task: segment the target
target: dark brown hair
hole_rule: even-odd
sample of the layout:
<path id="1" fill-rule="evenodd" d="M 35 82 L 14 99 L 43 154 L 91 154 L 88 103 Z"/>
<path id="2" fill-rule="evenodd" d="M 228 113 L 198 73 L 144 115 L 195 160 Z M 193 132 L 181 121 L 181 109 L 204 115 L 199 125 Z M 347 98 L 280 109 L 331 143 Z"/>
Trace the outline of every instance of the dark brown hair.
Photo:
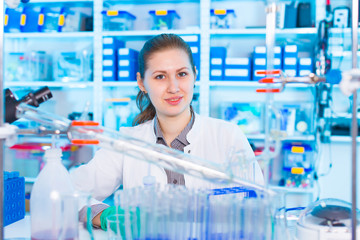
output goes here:
<path id="1" fill-rule="evenodd" d="M 139 70 L 140 76 L 143 81 L 144 75 L 147 68 L 147 62 L 153 53 L 170 49 L 180 49 L 185 51 L 189 58 L 193 73 L 196 74 L 195 66 L 191 50 L 188 44 L 180 37 L 174 34 L 161 34 L 152 38 L 145 43 L 139 54 L 138 60 L 139 64 Z M 139 107 L 140 112 L 135 118 L 133 122 L 133 126 L 143 123 L 154 118 L 156 113 L 156 109 L 151 102 L 148 94 L 143 92 L 140 89 L 136 98 L 136 102 L 138 109 Z"/>

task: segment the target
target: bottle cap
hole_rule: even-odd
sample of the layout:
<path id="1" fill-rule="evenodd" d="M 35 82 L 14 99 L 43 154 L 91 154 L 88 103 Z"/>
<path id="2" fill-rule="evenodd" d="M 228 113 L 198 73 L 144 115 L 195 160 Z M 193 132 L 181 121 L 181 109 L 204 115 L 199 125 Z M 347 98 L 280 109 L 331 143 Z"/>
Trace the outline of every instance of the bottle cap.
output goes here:
<path id="1" fill-rule="evenodd" d="M 62 156 L 62 150 L 59 148 L 49 148 L 51 149 L 47 149 L 45 152 L 44 158 L 45 157 L 46 159 L 53 158 L 61 158 Z"/>

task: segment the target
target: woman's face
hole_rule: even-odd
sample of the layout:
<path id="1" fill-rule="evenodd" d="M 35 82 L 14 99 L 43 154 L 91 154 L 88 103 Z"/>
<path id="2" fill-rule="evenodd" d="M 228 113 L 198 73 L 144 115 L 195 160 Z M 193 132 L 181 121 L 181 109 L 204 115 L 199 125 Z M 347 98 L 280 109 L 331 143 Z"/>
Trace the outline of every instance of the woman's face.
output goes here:
<path id="1" fill-rule="evenodd" d="M 185 51 L 181 49 L 168 49 L 154 53 L 150 56 L 147 62 L 147 68 L 144 74 L 144 78 L 142 81 L 139 72 L 137 78 L 138 84 L 141 90 L 148 94 L 149 97 L 156 110 L 158 117 L 175 117 L 190 113 L 189 107 L 192 100 L 195 81 L 195 74 L 193 73 L 189 58 Z"/>

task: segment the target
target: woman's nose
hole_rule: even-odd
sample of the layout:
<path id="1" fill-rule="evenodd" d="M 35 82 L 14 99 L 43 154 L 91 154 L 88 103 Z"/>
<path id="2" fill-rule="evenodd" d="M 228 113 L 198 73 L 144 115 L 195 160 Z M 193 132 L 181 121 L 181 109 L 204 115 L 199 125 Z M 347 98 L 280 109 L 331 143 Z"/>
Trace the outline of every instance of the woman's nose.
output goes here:
<path id="1" fill-rule="evenodd" d="M 176 77 L 171 77 L 169 78 L 168 91 L 171 93 L 175 93 L 179 91 L 178 79 L 177 81 Z"/>

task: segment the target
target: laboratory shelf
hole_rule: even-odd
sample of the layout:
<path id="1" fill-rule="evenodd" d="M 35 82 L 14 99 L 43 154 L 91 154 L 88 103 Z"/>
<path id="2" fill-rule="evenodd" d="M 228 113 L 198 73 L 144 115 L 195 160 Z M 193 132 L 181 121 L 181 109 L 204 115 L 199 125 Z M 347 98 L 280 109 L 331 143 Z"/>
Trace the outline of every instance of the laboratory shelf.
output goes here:
<path id="1" fill-rule="evenodd" d="M 294 136 L 286 137 L 280 140 L 285 141 L 314 141 L 315 139 L 316 138 L 312 135 L 306 135 L 302 136 Z M 250 140 L 263 140 L 265 139 L 265 135 L 263 134 L 246 134 L 246 137 Z"/>
<path id="2" fill-rule="evenodd" d="M 106 31 L 102 32 L 102 36 L 154 36 L 163 33 L 172 33 L 180 35 L 199 34 L 201 33 L 200 29 L 177 29 L 175 30 L 152 30 L 132 31 Z"/>
<path id="3" fill-rule="evenodd" d="M 94 36 L 94 32 L 90 31 L 85 31 L 81 32 L 41 32 L 21 33 L 23 32 L 15 33 L 5 33 L 4 36 L 6 38 L 93 38 Z"/>
<path id="4" fill-rule="evenodd" d="M 31 0 L 30 3 L 45 3 L 43 2 L 48 3 L 91 3 L 94 1 L 92 0 L 45 0 L 47 1 L 41 0 Z"/>
<path id="5" fill-rule="evenodd" d="M 7 82 L 5 81 L 4 83 L 5 87 L 40 87 L 47 86 L 51 88 L 58 87 L 76 88 L 80 88 L 93 87 L 95 83 L 91 82 L 58 82 L 48 81 L 20 82 Z"/>
<path id="6" fill-rule="evenodd" d="M 351 30 L 352 32 L 351 28 L 330 28 L 330 33 L 342 33 L 340 34 L 344 33 L 347 34 L 351 34 Z M 359 34 L 360 34 L 359 30 L 358 33 Z"/>
<path id="7" fill-rule="evenodd" d="M 209 84 L 211 86 L 230 87 L 251 87 L 262 88 L 266 87 L 266 84 L 259 83 L 256 81 L 210 81 Z M 305 88 L 312 87 L 315 85 L 311 85 L 300 83 L 290 83 L 285 85 L 285 88 L 289 87 L 292 88 Z M 281 86 L 279 85 L 281 84 L 275 84 L 272 86 L 277 87 Z"/>
<path id="8" fill-rule="evenodd" d="M 331 136 L 330 139 L 331 142 L 342 143 L 348 143 L 352 142 L 352 137 L 350 136 Z M 358 144 L 360 141 L 360 137 L 357 137 L 356 140 Z"/>
<path id="9" fill-rule="evenodd" d="M 210 34 L 215 35 L 261 35 L 266 35 L 266 29 L 264 28 L 243 28 L 241 29 L 212 29 L 210 30 Z M 291 28 L 287 29 L 276 29 L 276 34 L 279 35 L 312 35 L 317 34 L 317 32 L 316 28 Z"/>
<path id="10" fill-rule="evenodd" d="M 279 186 L 269 185 L 269 188 L 277 192 L 290 193 L 302 193 L 313 194 L 314 192 L 314 188 L 312 187 L 307 188 L 303 188 L 297 187 L 299 188 L 293 187 L 287 187 Z"/>
<path id="11" fill-rule="evenodd" d="M 102 86 L 107 87 L 137 87 L 137 82 L 135 81 L 112 81 L 114 82 L 109 81 L 107 82 L 102 82 Z"/>

